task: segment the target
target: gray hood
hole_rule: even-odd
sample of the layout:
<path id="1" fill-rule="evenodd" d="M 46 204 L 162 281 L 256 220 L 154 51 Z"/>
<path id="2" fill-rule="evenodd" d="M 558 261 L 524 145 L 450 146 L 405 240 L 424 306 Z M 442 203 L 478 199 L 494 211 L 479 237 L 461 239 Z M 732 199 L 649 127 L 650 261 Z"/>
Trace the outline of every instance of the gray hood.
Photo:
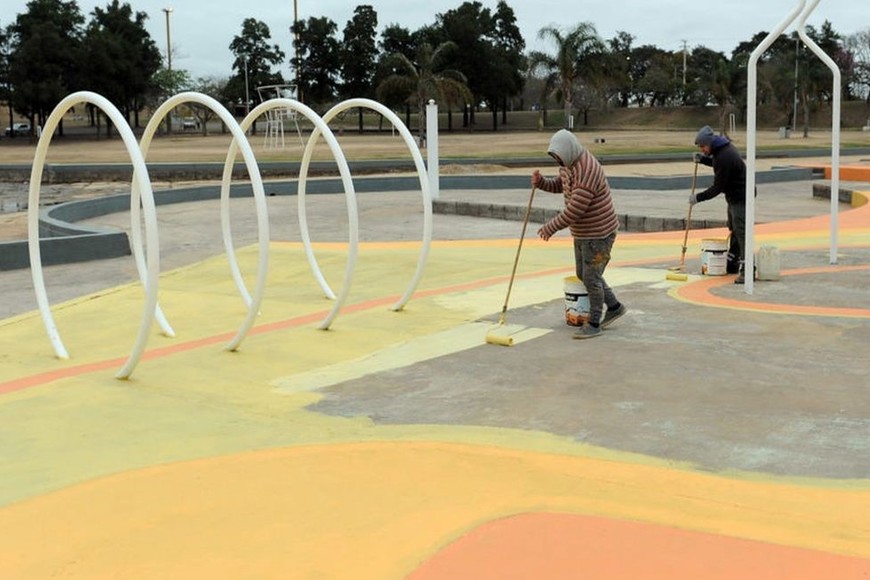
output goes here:
<path id="1" fill-rule="evenodd" d="M 572 133 L 566 129 L 562 129 L 555 133 L 551 139 L 548 150 L 548 154 L 554 154 L 558 156 L 566 166 L 570 166 L 579 158 L 583 151 L 583 147 Z"/>

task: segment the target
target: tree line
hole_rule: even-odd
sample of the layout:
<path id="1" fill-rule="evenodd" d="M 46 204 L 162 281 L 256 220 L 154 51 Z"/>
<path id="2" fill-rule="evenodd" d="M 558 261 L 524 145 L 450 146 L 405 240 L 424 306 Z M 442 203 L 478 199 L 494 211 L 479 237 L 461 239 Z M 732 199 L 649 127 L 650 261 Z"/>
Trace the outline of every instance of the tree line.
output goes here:
<path id="1" fill-rule="evenodd" d="M 611 39 L 600 38 L 592 22 L 580 22 L 564 28 L 549 26 L 537 32 L 544 49 L 528 52 L 512 8 L 503 0 L 490 9 L 477 0 L 436 15 L 433 22 L 414 31 L 392 23 L 378 33 L 378 14 L 371 5 L 358 5 L 342 30 L 328 17 L 312 17 L 297 22 L 284 33 L 291 37 L 295 54 L 289 58 L 273 41 L 268 24 L 248 17 L 227 46 L 234 59 L 226 77 L 193 78 L 187 70 L 171 68 L 144 26 L 148 16 L 117 0 L 95 9 L 86 20 L 75 1 L 30 0 L 25 11 L 0 30 L 0 101 L 7 104 L 10 126 L 15 112 L 40 126 L 61 99 L 75 90 L 93 90 L 111 100 L 134 126 L 140 126 L 139 113 L 179 90 L 195 90 L 211 95 L 240 115 L 259 99 L 252 88 L 278 84 L 295 84 L 297 98 L 321 112 L 341 98 L 372 97 L 410 116 L 411 111 L 421 111 L 428 99 L 436 99 L 453 127 L 453 113 L 460 115 L 463 128 L 478 124 L 475 116 L 486 110 L 493 130 L 507 122 L 507 111 L 520 109 L 559 110 L 565 121 L 575 115 L 584 124 L 591 110 L 621 107 L 718 106 L 721 115 L 745 110 L 746 65 L 751 52 L 768 33 L 762 31 L 737 45 L 729 55 L 701 46 L 671 52 L 652 45 L 635 45 L 635 36 L 621 30 Z M 810 113 L 831 101 L 831 71 L 792 34 L 780 36 L 759 62 L 758 104 L 775 104 L 783 113 L 783 125 L 800 118 L 808 122 Z M 870 105 L 870 28 L 844 38 L 827 21 L 818 29 L 808 25 L 807 33 L 841 69 L 843 99 L 861 99 Z M 204 132 L 211 113 L 194 108 Z M 280 69 L 289 63 L 292 78 L 285 78 Z M 90 110 L 91 124 L 99 124 L 99 115 Z"/>

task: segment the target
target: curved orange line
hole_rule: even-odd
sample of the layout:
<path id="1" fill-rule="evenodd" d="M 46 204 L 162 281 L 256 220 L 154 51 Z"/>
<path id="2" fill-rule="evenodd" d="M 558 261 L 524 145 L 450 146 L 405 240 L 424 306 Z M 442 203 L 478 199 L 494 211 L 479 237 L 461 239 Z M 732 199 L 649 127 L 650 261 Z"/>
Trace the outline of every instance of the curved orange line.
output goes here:
<path id="1" fill-rule="evenodd" d="M 6 394 L 42 385 L 63 379 L 79 376 L 98 371 L 103 371 L 123 365 L 125 358 L 116 358 L 62 368 L 15 379 L 0 383 L 0 395 Z M 232 331 L 157 348 L 150 349 L 143 354 L 142 360 L 152 360 L 226 342 L 235 335 Z M 258 325 L 251 329 L 249 336 L 259 335 L 318 322 L 328 313 L 323 310 L 312 313 L 274 322 Z M 426 297 L 472 290 L 502 283 L 508 280 L 509 276 L 505 275 L 454 285 L 426 290 L 419 290 L 414 294 L 418 297 Z M 390 306 L 399 298 L 398 294 L 369 300 L 347 305 L 342 309 L 342 313 L 352 313 Z M 516 279 L 534 278 L 573 271 L 573 268 L 560 267 L 516 275 Z"/>
<path id="2" fill-rule="evenodd" d="M 527 513 L 485 523 L 469 532 L 433 556 L 408 576 L 408 580 L 432 580 L 444 578 L 474 578 L 480 580 L 508 578 L 704 578 L 708 580 L 730 580 L 736 578 L 800 579 L 805 578 L 862 578 L 870 572 L 870 559 L 840 555 L 822 551 L 792 547 L 641 522 L 620 520 L 614 518 L 556 513 Z"/>
<path id="3" fill-rule="evenodd" d="M 700 305 L 743 310 L 775 313 L 782 314 L 798 314 L 803 315 L 860 318 L 870 318 L 870 309 L 862 308 L 848 308 L 800 305 L 755 301 L 750 298 L 741 300 L 714 295 L 711 290 L 718 287 L 733 283 L 733 278 L 729 276 L 710 278 L 685 284 L 672 290 L 672 294 L 685 301 Z M 840 266 L 833 265 L 817 267 L 794 269 L 781 272 L 781 276 L 794 276 L 824 273 L 840 273 L 870 269 L 870 265 Z"/>

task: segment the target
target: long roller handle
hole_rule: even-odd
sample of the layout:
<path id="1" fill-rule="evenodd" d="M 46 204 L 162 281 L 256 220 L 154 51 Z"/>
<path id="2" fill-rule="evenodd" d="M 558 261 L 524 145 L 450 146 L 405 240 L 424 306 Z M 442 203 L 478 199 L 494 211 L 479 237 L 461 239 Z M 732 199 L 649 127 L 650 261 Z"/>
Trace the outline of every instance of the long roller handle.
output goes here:
<path id="1" fill-rule="evenodd" d="M 531 212 L 534 196 L 536 191 L 536 187 L 532 187 L 531 192 L 525 214 L 522 229 L 512 270 L 504 303 L 499 319 L 499 324 L 504 324 L 510 296 L 518 264 L 519 259 Z"/>

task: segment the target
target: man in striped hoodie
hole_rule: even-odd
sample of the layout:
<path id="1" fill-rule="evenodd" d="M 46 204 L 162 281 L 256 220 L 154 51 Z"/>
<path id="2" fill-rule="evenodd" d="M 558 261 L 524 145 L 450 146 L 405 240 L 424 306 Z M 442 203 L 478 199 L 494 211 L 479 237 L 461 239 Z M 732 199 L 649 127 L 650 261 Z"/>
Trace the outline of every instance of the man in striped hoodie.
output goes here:
<path id="1" fill-rule="evenodd" d="M 587 289 L 590 309 L 589 320 L 575 332 L 574 338 L 580 339 L 600 336 L 602 328 L 606 327 L 624 314 L 626 310 L 604 279 L 604 272 L 609 261 L 619 225 L 607 179 L 598 160 L 582 146 L 571 132 L 564 129 L 554 134 L 550 142 L 548 153 L 559 165 L 559 177 L 544 178 L 538 170 L 534 171 L 531 180 L 532 186 L 551 193 L 563 193 L 565 208 L 538 230 L 538 235 L 546 241 L 559 230 L 569 228 L 573 238 L 576 273 Z"/>

